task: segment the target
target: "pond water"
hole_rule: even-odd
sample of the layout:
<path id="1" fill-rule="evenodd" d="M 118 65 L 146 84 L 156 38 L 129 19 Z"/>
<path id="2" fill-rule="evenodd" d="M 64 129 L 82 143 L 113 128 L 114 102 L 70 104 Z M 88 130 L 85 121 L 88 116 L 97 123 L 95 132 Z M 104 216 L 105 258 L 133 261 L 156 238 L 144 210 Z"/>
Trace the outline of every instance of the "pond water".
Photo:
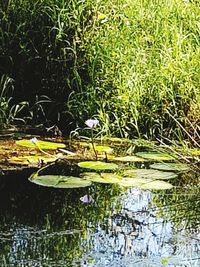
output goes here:
<path id="1" fill-rule="evenodd" d="M 55 189 L 42 187 L 29 182 L 26 176 L 1 176 L 0 182 L 0 266 L 39 267 L 67 267 L 73 266 L 80 267 L 109 267 L 182 266 L 200 267 L 200 188 L 194 183 L 195 179 L 188 179 L 186 175 L 175 180 L 176 186 L 169 190 L 159 191 L 151 191 L 134 188 L 122 189 L 117 185 L 95 184 L 88 188 L 76 189 Z M 95 201 L 84 203 L 79 199 L 87 194 Z"/>

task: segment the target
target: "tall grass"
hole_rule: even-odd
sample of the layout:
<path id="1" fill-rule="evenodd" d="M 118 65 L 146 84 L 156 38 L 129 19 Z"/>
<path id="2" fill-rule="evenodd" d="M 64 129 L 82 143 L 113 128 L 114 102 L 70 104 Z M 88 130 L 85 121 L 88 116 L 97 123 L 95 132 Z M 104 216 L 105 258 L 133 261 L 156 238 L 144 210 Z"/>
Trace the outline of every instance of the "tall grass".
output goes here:
<path id="1" fill-rule="evenodd" d="M 92 9 L 91 27 L 83 34 L 81 43 L 85 51 L 85 60 L 88 65 L 89 80 L 82 84 L 81 88 L 73 93 L 69 99 L 68 106 L 77 121 L 83 120 L 94 115 L 99 118 L 102 128 L 102 134 L 130 137 L 143 136 L 150 138 L 164 136 L 176 138 L 184 138 L 184 133 L 175 120 L 186 128 L 192 130 L 191 124 L 194 126 L 200 122 L 200 90 L 199 86 L 200 70 L 200 26 L 199 22 L 200 16 L 200 5 L 198 1 L 169 0 L 158 1 L 154 0 L 101 0 L 94 3 Z"/>
<path id="2" fill-rule="evenodd" d="M 88 19 L 90 6 L 92 1 L 68 0 L 12 0 L 8 1 L 0 1 L 0 75 L 7 75 L 13 79 L 15 88 L 14 93 L 14 98 L 16 102 L 21 101 L 28 101 L 32 107 L 37 97 L 45 96 L 51 100 L 51 104 L 48 105 L 45 111 L 48 120 L 58 124 L 64 109 L 64 105 L 72 89 L 77 90 L 80 88 L 81 80 L 80 75 L 84 71 L 85 67 L 81 65 L 81 50 L 79 54 L 77 47 L 80 41 L 81 29 L 85 28 Z M 68 124 L 71 118 L 66 117 L 65 123 Z M 77 61 L 80 60 L 78 73 L 77 69 Z"/>
<path id="3" fill-rule="evenodd" d="M 199 1 L 179 0 L 100 0 L 96 1 L 88 0 L 8 0 L 0 2 L 0 76 L 6 75 L 14 80 L 14 93 L 13 98 L 17 103 L 21 101 L 29 101 L 29 107 L 33 107 L 36 99 L 48 99 L 42 107 L 42 113 L 46 116 L 45 121 L 51 124 L 60 123 L 69 130 L 69 124 L 74 120 L 79 126 L 85 120 L 93 116 L 98 117 L 101 127 L 101 134 L 125 137 L 141 137 L 152 138 L 159 137 L 178 138 L 182 139 L 187 136 L 180 126 L 184 127 L 187 133 L 200 130 L 197 126 L 200 121 L 200 92 L 199 88 L 200 68 L 200 38 L 200 6 Z M 37 124 L 44 120 L 44 116 L 38 117 Z"/>

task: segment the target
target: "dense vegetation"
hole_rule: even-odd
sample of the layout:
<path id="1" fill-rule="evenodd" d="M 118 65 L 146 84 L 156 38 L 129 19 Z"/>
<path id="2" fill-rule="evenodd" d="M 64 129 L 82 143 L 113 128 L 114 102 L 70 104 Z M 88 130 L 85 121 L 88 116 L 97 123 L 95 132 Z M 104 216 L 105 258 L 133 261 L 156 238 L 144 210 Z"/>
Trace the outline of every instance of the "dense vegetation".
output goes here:
<path id="1" fill-rule="evenodd" d="M 57 123 L 60 127 L 69 130 L 81 125 L 85 119 L 94 116 L 100 120 L 101 134 L 125 137 L 142 137 L 153 138 L 162 136 L 182 139 L 191 134 L 194 140 L 198 136 L 200 117 L 200 92 L 199 88 L 200 68 L 200 38 L 200 6 L 199 1 L 167 0 L 156 1 L 152 0 L 103 0 L 95 1 L 87 0 L 83 1 L 73 0 L 68 1 L 52 0 L 39 1 L 27 0 L 11 0 L 1 5 L 0 57 L 1 93 L 0 99 L 1 113 L 1 125 L 8 124 L 7 118 L 10 111 L 10 106 L 23 102 L 11 110 L 16 114 L 10 114 L 10 123 L 17 116 L 23 116 L 27 123 L 37 124 L 44 123 L 47 127 Z"/>

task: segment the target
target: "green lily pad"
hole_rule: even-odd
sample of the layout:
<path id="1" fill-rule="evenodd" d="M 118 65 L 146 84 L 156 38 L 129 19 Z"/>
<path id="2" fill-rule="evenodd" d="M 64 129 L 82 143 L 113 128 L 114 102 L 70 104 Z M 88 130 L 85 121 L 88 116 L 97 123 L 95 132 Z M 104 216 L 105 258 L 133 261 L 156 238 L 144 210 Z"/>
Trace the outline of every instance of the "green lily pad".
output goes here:
<path id="1" fill-rule="evenodd" d="M 27 147 L 32 148 L 39 147 L 40 149 L 55 150 L 59 148 L 65 148 L 65 144 L 61 143 L 49 142 L 45 141 L 37 140 L 35 143 L 30 140 L 24 139 L 22 140 L 20 140 L 16 141 L 17 146 L 18 145 Z"/>
<path id="2" fill-rule="evenodd" d="M 119 183 L 119 185 L 121 185 L 125 187 L 137 187 L 142 186 L 142 185 L 147 183 L 152 182 L 152 179 L 136 178 L 128 178 L 124 177 L 124 179 L 123 177 Z"/>
<path id="3" fill-rule="evenodd" d="M 132 155 L 134 156 L 129 156 L 119 157 L 115 157 L 113 160 L 124 162 L 142 162 L 146 161 L 146 159 L 139 157 Z"/>
<path id="4" fill-rule="evenodd" d="M 177 177 L 177 174 L 173 172 L 166 172 L 157 170 L 149 169 L 132 169 L 130 170 L 126 170 L 123 175 L 126 177 L 135 178 L 141 178 L 157 180 L 167 180 L 172 179 Z"/>
<path id="5" fill-rule="evenodd" d="M 42 175 L 40 176 L 32 176 L 29 180 L 34 183 L 38 185 L 49 187 L 60 188 L 77 188 L 90 186 L 92 183 L 91 181 L 83 179 L 78 177 L 70 176 L 49 175 Z"/>
<path id="6" fill-rule="evenodd" d="M 113 152 L 113 148 L 110 147 L 105 145 L 100 145 L 96 143 L 94 143 L 94 147 L 97 152 L 100 153 L 106 152 L 108 154 L 112 154 Z M 93 151 L 93 146 L 91 142 L 81 142 L 83 141 L 79 142 L 79 146 L 80 145 L 84 147 L 88 148 Z"/>
<path id="7" fill-rule="evenodd" d="M 112 148 L 108 146 L 98 145 L 95 144 L 94 147 L 97 152 L 100 153 L 106 152 L 108 154 L 112 154 L 113 153 L 113 149 Z M 90 145 L 90 149 L 93 149 L 92 144 Z"/>
<path id="8" fill-rule="evenodd" d="M 118 168 L 118 165 L 113 163 L 109 163 L 98 161 L 86 161 L 82 162 L 79 162 L 78 165 L 79 167 L 84 168 L 95 170 L 114 170 Z"/>
<path id="9" fill-rule="evenodd" d="M 187 164 L 179 163 L 155 163 L 151 165 L 150 164 L 150 168 L 158 170 L 167 171 L 177 171 L 179 172 L 184 171 L 188 171 L 190 169 L 188 165 Z"/>
<path id="10" fill-rule="evenodd" d="M 141 178 L 136 178 L 132 179 L 128 178 L 123 178 L 119 185 L 126 187 L 138 187 L 143 189 L 152 190 L 163 190 L 170 189 L 174 186 L 169 183 L 164 181 L 156 180 L 147 179 Z"/>
<path id="11" fill-rule="evenodd" d="M 54 162 L 57 158 L 54 156 L 51 157 L 36 155 L 32 156 L 28 156 L 16 157 L 12 157 L 8 159 L 8 161 L 10 164 L 23 165 L 37 164 L 41 161 L 45 163 L 47 163 Z"/>
<path id="12" fill-rule="evenodd" d="M 99 173 L 91 172 L 85 172 L 80 174 L 81 178 L 94 182 L 105 183 L 105 179 L 103 179 Z"/>
<path id="13" fill-rule="evenodd" d="M 154 161 L 168 161 L 175 160 L 173 159 L 175 158 L 170 155 L 166 153 L 154 152 L 140 152 L 136 153 L 136 155 L 142 158 Z"/>
<path id="14" fill-rule="evenodd" d="M 142 189 L 153 190 L 165 190 L 173 188 L 173 185 L 165 181 L 156 180 L 151 182 L 150 182 L 142 185 L 141 187 Z"/>
<path id="15" fill-rule="evenodd" d="M 108 173 L 102 173 L 100 174 L 91 172 L 91 173 L 89 172 L 85 172 L 87 173 L 82 173 L 81 176 L 82 177 L 87 180 L 89 180 L 93 182 L 102 183 L 110 184 L 115 183 L 119 183 L 121 181 L 122 177 L 116 174 Z"/>

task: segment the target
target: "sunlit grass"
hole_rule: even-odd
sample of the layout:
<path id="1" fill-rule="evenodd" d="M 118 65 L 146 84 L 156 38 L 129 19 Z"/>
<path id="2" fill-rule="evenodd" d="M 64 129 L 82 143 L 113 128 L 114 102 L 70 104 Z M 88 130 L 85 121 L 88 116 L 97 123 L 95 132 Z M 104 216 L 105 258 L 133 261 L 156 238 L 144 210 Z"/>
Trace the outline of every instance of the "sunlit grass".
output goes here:
<path id="1" fill-rule="evenodd" d="M 0 75 L 6 75 L 14 79 L 15 95 L 33 103 L 36 96 L 46 96 L 50 100 L 47 107 L 43 105 L 46 121 L 53 121 L 58 122 L 63 110 L 63 102 L 66 102 L 67 119 L 66 128 L 73 119 L 79 127 L 89 118 L 95 117 L 99 120 L 101 128 L 100 134 L 109 136 L 159 138 L 163 137 L 183 139 L 187 136 L 180 126 L 184 127 L 189 134 L 199 130 L 197 126 L 200 121 L 200 92 L 199 88 L 200 68 L 200 48 L 199 44 L 200 24 L 200 8 L 199 1 L 179 0 L 163 0 L 159 1 L 151 0 L 105 0 L 93 1 L 89 0 L 81 1 L 48 0 L 42 1 L 14 0 L 0 3 L 0 20 L 2 21 L 0 29 L 0 53 L 7 63 L 1 65 Z"/>
<path id="2" fill-rule="evenodd" d="M 169 1 L 129 1 L 107 1 L 103 0 L 93 5 L 91 27 L 83 34 L 82 44 L 85 50 L 85 58 L 88 63 L 90 82 L 82 85 L 82 90 L 72 95 L 69 102 L 70 109 L 77 118 L 87 118 L 94 114 L 98 116 L 102 126 L 102 134 L 115 135 L 126 137 L 139 136 L 153 137 L 161 135 L 175 137 L 181 134 L 179 127 L 169 115 L 170 113 L 186 127 L 185 116 L 193 123 L 199 122 L 200 100 L 199 85 L 200 57 L 199 36 L 200 30 L 199 26 L 200 6 L 196 1 L 173 0 Z"/>

